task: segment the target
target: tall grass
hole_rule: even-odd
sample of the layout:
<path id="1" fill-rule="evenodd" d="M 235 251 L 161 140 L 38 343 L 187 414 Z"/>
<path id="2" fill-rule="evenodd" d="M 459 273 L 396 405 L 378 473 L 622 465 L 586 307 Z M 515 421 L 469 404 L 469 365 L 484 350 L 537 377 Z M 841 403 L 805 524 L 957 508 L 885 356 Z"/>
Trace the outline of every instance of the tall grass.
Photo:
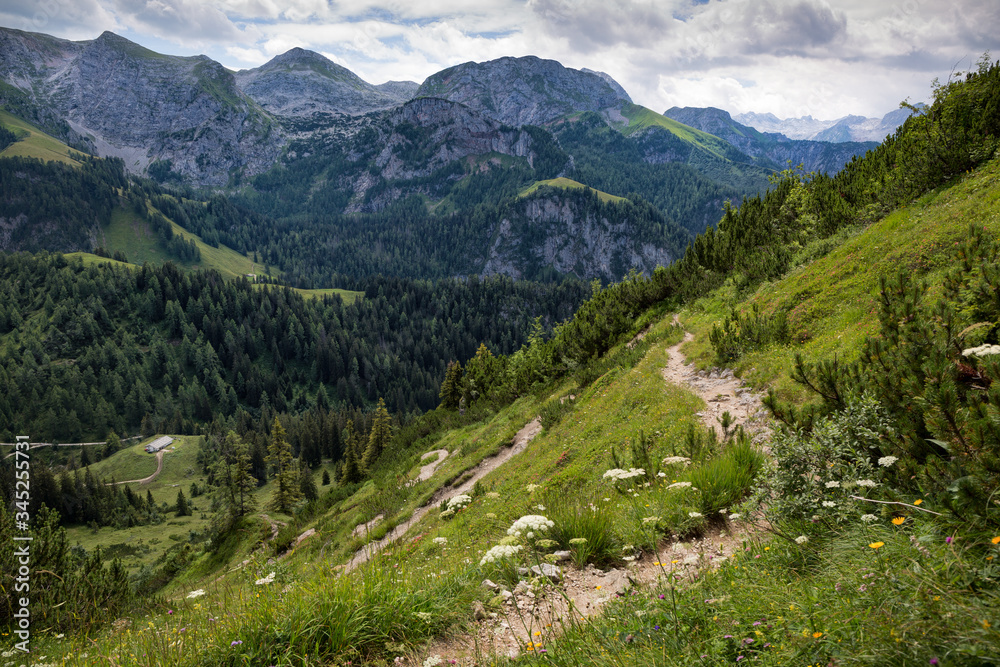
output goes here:
<path id="1" fill-rule="evenodd" d="M 756 474 L 761 470 L 764 462 L 764 456 L 753 447 L 748 437 L 741 432 L 737 436 L 734 442 L 715 458 L 689 471 L 685 478 L 700 490 L 701 512 L 707 516 L 728 508 L 742 500 L 749 492 Z"/>
<path id="2" fill-rule="evenodd" d="M 106 664 L 200 666 L 335 664 L 353 660 L 367 664 L 405 654 L 412 646 L 439 634 L 464 619 L 475 589 L 471 570 L 458 568 L 444 576 L 432 576 L 405 568 L 373 564 L 343 577 L 324 569 L 312 577 L 296 581 L 283 581 L 281 575 L 271 584 L 235 586 L 210 591 L 202 597 L 179 602 L 148 617 L 144 623 L 113 632 L 109 637 L 67 657 L 67 665 Z"/>
<path id="3" fill-rule="evenodd" d="M 579 568 L 589 563 L 608 564 L 618 561 L 621 556 L 621 542 L 616 533 L 617 516 L 614 512 L 604 509 L 602 499 L 595 496 L 571 497 L 564 493 L 549 495 L 544 501 L 546 516 L 556 524 L 549 532 L 549 537 L 557 542 L 562 550 L 572 550 L 574 561 Z"/>

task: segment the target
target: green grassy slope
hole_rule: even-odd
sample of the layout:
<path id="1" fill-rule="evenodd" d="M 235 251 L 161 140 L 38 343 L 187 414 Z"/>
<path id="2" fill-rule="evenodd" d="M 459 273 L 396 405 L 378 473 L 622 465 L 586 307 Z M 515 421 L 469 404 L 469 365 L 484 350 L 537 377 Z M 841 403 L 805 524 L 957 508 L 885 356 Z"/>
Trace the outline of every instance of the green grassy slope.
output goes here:
<path id="1" fill-rule="evenodd" d="M 852 236 L 828 254 L 793 271 L 781 281 L 765 284 L 749 299 L 738 306 L 744 312 L 756 303 L 767 313 L 779 308 L 787 311 L 791 332 L 798 344 L 751 353 L 741 359 L 736 370 L 747 373 L 755 383 L 775 386 L 784 399 L 805 400 L 804 390 L 787 378 L 796 352 L 808 359 L 855 359 L 864 338 L 875 333 L 878 325 L 876 300 L 880 278 L 889 278 L 902 268 L 927 279 L 932 286 L 938 284 L 950 261 L 945 251 L 966 233 L 971 221 L 995 234 L 1000 233 L 1000 159 L 995 159 L 951 185 L 937 189 Z M 725 289 L 696 303 L 680 314 L 686 325 L 698 334 L 687 350 L 702 364 L 711 364 L 713 357 L 707 333 L 735 304 L 733 290 Z M 821 252 L 824 241 L 804 250 Z"/>
<path id="2" fill-rule="evenodd" d="M 727 153 L 733 150 L 729 144 L 715 136 L 683 124 L 642 106 L 626 103 L 622 109 L 622 115 L 629 121 L 626 125 L 619 127 L 620 131 L 627 136 L 634 134 L 650 127 L 659 127 L 686 141 L 694 144 L 721 159 L 726 159 Z"/>
<path id="3" fill-rule="evenodd" d="M 13 132 L 19 137 L 18 141 L 4 149 L 0 154 L 0 158 L 7 157 L 28 157 L 61 162 L 75 166 L 79 165 L 78 161 L 71 156 L 71 149 L 63 143 L 24 121 L 0 109 L 0 125 Z"/>
<path id="4" fill-rule="evenodd" d="M 560 188 L 570 190 L 584 189 L 589 186 L 574 180 L 564 177 L 537 181 L 524 189 L 518 194 L 519 198 L 526 197 L 536 192 L 539 188 L 544 186 Z M 625 198 L 613 195 L 599 190 L 595 190 L 600 200 L 605 203 L 612 202 L 620 203 L 626 201 Z"/>

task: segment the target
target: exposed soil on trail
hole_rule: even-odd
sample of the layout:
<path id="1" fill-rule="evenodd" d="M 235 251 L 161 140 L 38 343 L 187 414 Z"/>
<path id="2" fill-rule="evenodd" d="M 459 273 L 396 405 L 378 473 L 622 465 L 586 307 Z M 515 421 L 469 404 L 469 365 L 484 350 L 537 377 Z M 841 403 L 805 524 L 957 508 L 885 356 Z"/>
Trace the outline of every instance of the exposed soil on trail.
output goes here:
<path id="1" fill-rule="evenodd" d="M 680 343 L 668 348 L 669 359 L 662 371 L 664 380 L 685 388 L 704 400 L 708 406 L 698 414 L 706 428 L 715 430 L 718 435 L 723 436 L 721 420 L 724 413 L 729 412 L 731 419 L 730 432 L 740 425 L 751 436 L 755 444 L 767 441 L 772 433 L 768 425 L 768 415 L 761 402 L 762 395 L 755 393 L 728 369 L 698 370 L 688 363 L 680 350 L 683 344 L 693 339 L 693 335 L 688 332 Z"/>
<path id="2" fill-rule="evenodd" d="M 350 571 L 377 554 L 387 546 L 401 537 L 431 509 L 443 501 L 458 495 L 468 493 L 479 480 L 524 450 L 527 446 L 542 430 L 540 418 L 537 417 L 522 428 L 513 438 L 511 446 L 504 449 L 496 456 L 485 459 L 469 471 L 472 475 L 458 487 L 449 487 L 440 489 L 435 493 L 427 504 L 415 510 L 409 519 L 393 528 L 388 534 L 379 541 L 370 543 L 359 549 L 344 567 L 343 571 Z M 443 456 L 439 456 L 438 463 L 443 461 Z M 428 467 L 424 466 L 421 473 Z"/>

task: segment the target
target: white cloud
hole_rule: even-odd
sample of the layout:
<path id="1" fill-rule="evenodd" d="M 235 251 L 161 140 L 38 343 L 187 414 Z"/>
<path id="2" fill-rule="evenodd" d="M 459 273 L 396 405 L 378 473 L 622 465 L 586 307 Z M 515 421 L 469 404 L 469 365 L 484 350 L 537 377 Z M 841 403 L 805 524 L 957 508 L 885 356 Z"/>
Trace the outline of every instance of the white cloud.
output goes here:
<path id="1" fill-rule="evenodd" d="M 116 20 L 114 14 L 110 12 L 97 0 L 39 0 L 35 2 L 25 2 L 21 0 L 0 0 L 0 25 L 33 32 L 40 32 L 74 40 L 91 39 L 105 30 L 121 30 L 122 26 Z"/>
<path id="2" fill-rule="evenodd" d="M 220 9 L 192 0 L 115 0 L 114 9 L 124 24 L 136 32 L 143 32 L 181 44 L 198 46 L 207 43 L 222 43 L 245 40 L 246 36 Z"/>

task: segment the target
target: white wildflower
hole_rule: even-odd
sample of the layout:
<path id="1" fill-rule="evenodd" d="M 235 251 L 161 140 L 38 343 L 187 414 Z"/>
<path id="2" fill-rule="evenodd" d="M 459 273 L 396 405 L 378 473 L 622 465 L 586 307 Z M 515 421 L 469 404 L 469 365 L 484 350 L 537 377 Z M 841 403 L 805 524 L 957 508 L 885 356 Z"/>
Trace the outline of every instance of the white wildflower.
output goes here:
<path id="1" fill-rule="evenodd" d="M 197 589 L 190 592 L 185 598 L 192 599 L 197 598 L 202 596 L 206 594 L 205 589 Z"/>
<path id="2" fill-rule="evenodd" d="M 667 465 L 681 464 L 686 465 L 690 464 L 691 460 L 687 457 L 679 456 L 670 456 L 666 457 L 662 460 L 662 464 Z"/>
<path id="3" fill-rule="evenodd" d="M 872 480 L 868 479 L 862 479 L 855 482 L 858 486 L 871 488 L 877 486 L 877 483 Z"/>
<path id="4" fill-rule="evenodd" d="M 688 517 L 695 519 L 703 518 L 703 516 L 701 513 L 694 511 L 688 513 Z"/>
<path id="5" fill-rule="evenodd" d="M 736 520 L 740 518 L 742 514 L 738 513 L 733 513 L 728 517 L 732 520 Z"/>
<path id="6" fill-rule="evenodd" d="M 839 488 L 840 486 L 840 482 L 838 481 L 829 481 L 825 483 L 826 488 Z"/>
<path id="7" fill-rule="evenodd" d="M 809 539 L 808 537 L 804 535 L 800 535 L 799 537 L 795 538 L 795 542 L 798 544 L 803 544 L 808 543 Z"/>
<path id="8" fill-rule="evenodd" d="M 877 520 L 876 516 L 872 514 L 865 514 L 860 517 L 861 521 L 867 523 L 871 523 Z"/>
<path id="9" fill-rule="evenodd" d="M 631 468 L 627 471 L 622 469 L 615 468 L 606 471 L 603 475 L 603 479 L 610 479 L 614 481 L 624 480 L 645 475 L 645 470 L 641 468 Z"/>
<path id="10" fill-rule="evenodd" d="M 265 577 L 256 580 L 254 584 L 258 586 L 263 585 L 267 585 L 273 583 L 275 578 L 276 574 L 273 570 Z"/>
<path id="11" fill-rule="evenodd" d="M 449 540 L 445 537 L 436 537 L 432 540 L 435 544 L 443 546 L 447 544 Z"/>
<path id="12" fill-rule="evenodd" d="M 494 491 L 490 491 L 485 494 L 487 498 L 496 499 L 500 498 L 500 493 Z"/>
<path id="13" fill-rule="evenodd" d="M 539 504 L 535 506 L 535 510 L 536 509 L 540 511 L 545 511 L 546 509 L 545 505 Z"/>
<path id="14" fill-rule="evenodd" d="M 822 504 L 823 507 L 830 508 L 836 507 L 836 503 L 832 501 L 823 501 Z"/>
<path id="15" fill-rule="evenodd" d="M 441 511 L 440 516 L 442 519 L 447 519 L 455 515 L 456 511 L 453 509 L 449 508 Z"/>
<path id="16" fill-rule="evenodd" d="M 512 557 L 524 548 L 520 545 L 498 545 L 491 548 L 483 557 L 480 562 L 480 566 L 493 563 L 499 560 Z"/>
<path id="17" fill-rule="evenodd" d="M 572 546 L 580 546 L 584 545 L 588 542 L 587 538 L 582 537 L 572 538 L 568 542 Z"/>
<path id="18" fill-rule="evenodd" d="M 655 523 L 659 521 L 661 517 L 653 516 L 648 516 L 650 517 L 646 517 L 642 518 L 642 523 L 644 524 Z"/>
<path id="19" fill-rule="evenodd" d="M 540 488 L 540 485 L 532 483 L 531 483 L 526 486 L 526 490 L 530 493 L 532 493 L 539 488 Z"/>
<path id="20" fill-rule="evenodd" d="M 518 519 L 507 531 L 508 535 L 515 536 L 520 536 L 522 532 L 544 532 L 556 525 L 552 521 L 541 515 L 527 515 Z"/>
<path id="21" fill-rule="evenodd" d="M 671 484 L 666 487 L 668 489 L 687 488 L 692 486 L 691 482 L 685 481 L 680 482 L 676 482 Z"/>
<path id="22" fill-rule="evenodd" d="M 1000 354 L 1000 345 L 983 344 L 977 347 L 964 349 L 961 355 L 968 357 L 980 357 Z"/>
<path id="23" fill-rule="evenodd" d="M 878 464 L 883 467 L 889 467 L 898 461 L 898 457 L 893 456 L 883 456 L 878 459 Z"/>
<path id="24" fill-rule="evenodd" d="M 423 661 L 423 667 L 435 667 L 443 662 L 443 661 L 440 655 L 436 655 L 429 657 Z"/>
<path id="25" fill-rule="evenodd" d="M 666 476 L 667 475 L 663 472 L 659 472 L 658 474 L 657 472 L 657 476 L 661 478 L 665 478 Z"/>
<path id="26" fill-rule="evenodd" d="M 457 511 L 464 508 L 472 502 L 471 496 L 464 494 L 459 494 L 448 500 L 447 510 L 448 509 Z"/>

